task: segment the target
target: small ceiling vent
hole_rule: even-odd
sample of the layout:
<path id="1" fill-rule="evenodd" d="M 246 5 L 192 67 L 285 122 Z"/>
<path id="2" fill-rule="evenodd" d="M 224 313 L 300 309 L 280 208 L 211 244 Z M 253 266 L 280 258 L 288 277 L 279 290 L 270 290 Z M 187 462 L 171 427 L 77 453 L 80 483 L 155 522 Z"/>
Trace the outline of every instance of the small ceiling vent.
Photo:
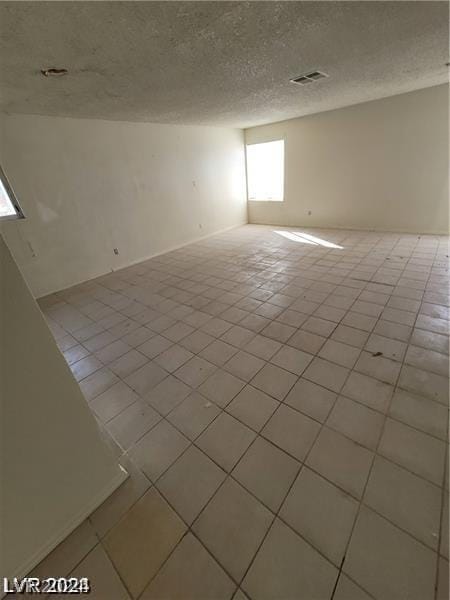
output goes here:
<path id="1" fill-rule="evenodd" d="M 63 68 L 49 68 L 45 69 L 41 69 L 41 74 L 45 76 L 46 77 L 57 77 L 66 75 L 68 73 L 67 69 Z"/>
<path id="2" fill-rule="evenodd" d="M 314 82 L 323 78 L 327 78 L 329 76 L 323 72 L 317 71 L 313 71 L 306 74 L 304 74 L 290 80 L 293 83 L 302 85 L 306 85 Z"/>

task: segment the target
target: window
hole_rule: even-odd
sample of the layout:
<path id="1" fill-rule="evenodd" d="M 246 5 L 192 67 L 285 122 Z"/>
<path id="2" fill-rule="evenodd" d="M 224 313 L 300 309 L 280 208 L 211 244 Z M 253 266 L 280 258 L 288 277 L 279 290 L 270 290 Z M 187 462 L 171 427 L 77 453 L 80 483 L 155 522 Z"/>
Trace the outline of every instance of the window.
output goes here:
<path id="1" fill-rule="evenodd" d="M 0 166 L 0 220 L 24 218 L 24 215 L 20 207 L 13 191 L 3 171 Z"/>
<path id="2" fill-rule="evenodd" d="M 284 140 L 277 140 L 269 142 L 253 144 L 247 145 L 247 175 L 248 197 L 250 201 L 284 201 Z"/>

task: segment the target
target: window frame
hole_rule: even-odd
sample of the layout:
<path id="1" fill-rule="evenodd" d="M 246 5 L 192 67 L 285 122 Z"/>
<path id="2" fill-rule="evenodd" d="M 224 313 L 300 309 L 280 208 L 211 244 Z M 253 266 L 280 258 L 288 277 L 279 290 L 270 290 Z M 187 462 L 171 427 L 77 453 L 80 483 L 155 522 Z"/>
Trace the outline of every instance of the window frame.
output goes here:
<path id="1" fill-rule="evenodd" d="M 276 136 L 278 137 L 273 137 L 256 141 L 246 142 L 245 145 L 245 156 L 246 178 L 247 202 L 266 202 L 281 203 L 285 201 L 286 175 L 286 140 L 285 136 Z M 271 143 L 272 142 L 283 142 L 283 179 L 282 183 L 283 191 L 281 199 L 254 199 L 250 198 L 249 187 L 248 157 L 247 150 L 248 146 Z"/>
<path id="2" fill-rule="evenodd" d="M 8 215 L 0 216 L 0 222 L 11 220 L 25 219 L 25 215 L 20 205 L 12 187 L 1 165 L 0 166 L 0 178 L 1 182 L 12 205 L 16 213 Z"/>

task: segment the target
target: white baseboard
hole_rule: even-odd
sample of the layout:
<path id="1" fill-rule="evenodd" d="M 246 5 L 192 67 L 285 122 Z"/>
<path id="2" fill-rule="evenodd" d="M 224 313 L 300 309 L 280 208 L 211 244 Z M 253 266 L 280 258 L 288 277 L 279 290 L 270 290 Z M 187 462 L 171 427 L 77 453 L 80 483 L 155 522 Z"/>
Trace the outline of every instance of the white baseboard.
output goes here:
<path id="1" fill-rule="evenodd" d="M 35 296 L 36 301 L 48 295 L 57 293 L 72 287 L 83 284 L 108 274 L 119 271 L 154 258 L 190 245 L 192 244 L 220 234 L 242 226 L 248 224 L 247 220 L 210 233 L 203 236 L 196 237 L 180 244 L 169 247 L 155 253 L 138 258 L 137 259 L 114 268 L 112 267 L 106 271 L 100 271 L 93 275 L 91 274 L 88 279 L 76 280 L 69 284 L 61 288 L 50 290 L 46 290 L 45 292 Z"/>
<path id="2" fill-rule="evenodd" d="M 283 223 L 260 221 L 256 220 L 252 220 L 247 223 L 250 225 L 259 225 L 269 227 L 295 228 L 331 230 L 356 231 L 379 233 L 407 234 L 416 235 L 430 235 L 449 236 L 449 230 L 426 230 L 420 231 L 413 229 L 408 229 L 396 228 L 392 229 L 375 227 L 375 228 L 338 225 L 311 225 L 304 223 L 289 224 Z"/>
<path id="3" fill-rule="evenodd" d="M 32 556 L 16 569 L 14 573 L 8 575 L 11 577 L 23 578 L 35 567 L 55 548 L 65 539 L 115 491 L 129 476 L 128 472 L 120 465 L 118 465 L 118 471 L 114 478 L 97 494 L 67 523 L 55 534 L 40 547 Z"/>
<path id="4" fill-rule="evenodd" d="M 123 266 L 111 270 L 111 272 L 117 272 L 140 263 L 165 254 L 182 248 L 198 242 L 232 230 L 243 226 L 249 224 L 248 221 L 244 221 L 244 222 L 236 224 L 208 234 L 198 237 L 194 238 L 191 240 L 178 245 L 172 246 L 168 248 L 161 251 L 136 260 L 129 263 Z"/>

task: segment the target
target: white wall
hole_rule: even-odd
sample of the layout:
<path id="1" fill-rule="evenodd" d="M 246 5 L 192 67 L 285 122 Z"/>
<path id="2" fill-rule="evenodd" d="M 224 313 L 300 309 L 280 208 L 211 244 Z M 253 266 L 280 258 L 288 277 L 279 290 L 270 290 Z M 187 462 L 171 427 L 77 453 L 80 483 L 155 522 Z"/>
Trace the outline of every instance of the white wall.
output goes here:
<path id="1" fill-rule="evenodd" d="M 11 250 L 34 294 L 38 297 L 124 266 L 221 230 L 247 222 L 247 210 L 245 192 L 245 166 L 242 130 L 59 118 L 25 115 L 4 116 L 1 120 L 0 156 L 1 161 L 27 217 L 25 221 L 7 224 L 2 230 Z M 114 255 L 113 248 L 119 248 L 119 256 Z"/>
<path id="2" fill-rule="evenodd" d="M 285 199 L 284 203 L 268 202 L 249 202 L 249 222 L 254 223 L 276 224 L 289 226 L 334 227 L 434 233 L 446 233 L 448 229 L 448 86 L 443 85 L 328 112 L 246 130 L 246 143 L 262 142 L 280 138 L 285 138 Z"/>
<path id="3" fill-rule="evenodd" d="M 0 573 L 2 577 L 24 576 L 32 568 L 102 502 L 127 476 L 119 467 L 101 436 L 94 418 L 82 395 L 81 391 L 57 346 L 40 310 L 0 235 L 0 389 L 1 407 L 0 430 L 0 505 Z"/>

